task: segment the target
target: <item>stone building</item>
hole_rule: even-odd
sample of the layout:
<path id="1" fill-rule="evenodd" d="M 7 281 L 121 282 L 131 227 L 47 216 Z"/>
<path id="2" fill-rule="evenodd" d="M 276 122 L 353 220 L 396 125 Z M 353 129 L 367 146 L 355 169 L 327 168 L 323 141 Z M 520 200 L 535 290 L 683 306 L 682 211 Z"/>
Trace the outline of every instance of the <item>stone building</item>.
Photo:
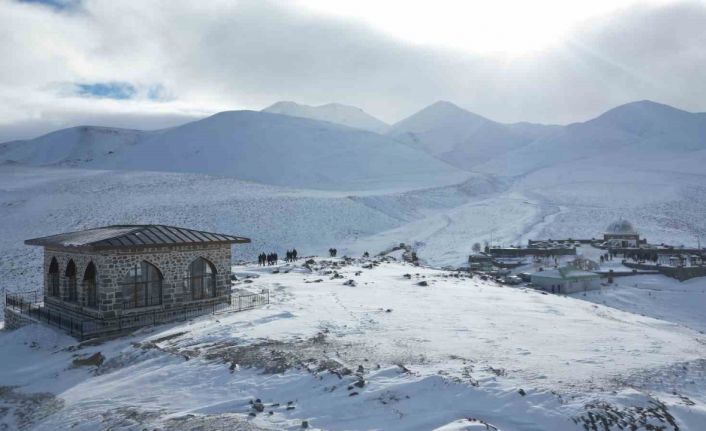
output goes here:
<path id="1" fill-rule="evenodd" d="M 231 244 L 251 242 L 246 238 L 162 225 L 115 225 L 26 240 L 26 244 L 44 247 L 44 306 L 48 311 L 70 316 L 106 319 L 189 308 L 205 308 L 217 304 L 230 302 Z"/>
<path id="2" fill-rule="evenodd" d="M 637 248 L 641 244 L 645 243 L 645 241 L 640 239 L 640 235 L 630 222 L 626 220 L 621 219 L 611 223 L 606 229 L 604 236 L 604 243 L 607 248 Z"/>

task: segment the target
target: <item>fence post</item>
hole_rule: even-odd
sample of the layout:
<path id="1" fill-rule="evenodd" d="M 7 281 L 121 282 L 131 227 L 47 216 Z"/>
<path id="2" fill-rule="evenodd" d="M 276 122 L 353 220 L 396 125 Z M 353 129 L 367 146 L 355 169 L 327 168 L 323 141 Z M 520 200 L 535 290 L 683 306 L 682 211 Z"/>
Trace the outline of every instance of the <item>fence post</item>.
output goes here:
<path id="1" fill-rule="evenodd" d="M 242 310 L 242 297 L 239 293 L 238 298 L 238 311 Z"/>

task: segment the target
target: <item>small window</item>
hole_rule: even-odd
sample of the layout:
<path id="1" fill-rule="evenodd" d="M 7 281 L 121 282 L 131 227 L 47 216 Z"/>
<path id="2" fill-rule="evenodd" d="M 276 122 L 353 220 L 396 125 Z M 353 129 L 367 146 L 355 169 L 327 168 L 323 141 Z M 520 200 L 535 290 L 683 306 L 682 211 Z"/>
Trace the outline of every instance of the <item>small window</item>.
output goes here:
<path id="1" fill-rule="evenodd" d="M 215 297 L 216 295 L 216 270 L 212 263 L 203 258 L 198 258 L 189 265 L 189 276 L 187 281 L 191 291 L 192 300 L 197 300 Z"/>
<path id="2" fill-rule="evenodd" d="M 143 260 L 142 262 L 133 266 L 128 272 L 121 283 L 123 299 L 123 308 L 137 308 L 151 306 L 161 305 L 162 301 L 162 275 L 158 268 Z"/>
<path id="3" fill-rule="evenodd" d="M 59 266 L 56 258 L 52 258 L 49 269 L 48 276 L 48 285 L 49 295 L 53 297 L 60 297 L 60 275 Z"/>

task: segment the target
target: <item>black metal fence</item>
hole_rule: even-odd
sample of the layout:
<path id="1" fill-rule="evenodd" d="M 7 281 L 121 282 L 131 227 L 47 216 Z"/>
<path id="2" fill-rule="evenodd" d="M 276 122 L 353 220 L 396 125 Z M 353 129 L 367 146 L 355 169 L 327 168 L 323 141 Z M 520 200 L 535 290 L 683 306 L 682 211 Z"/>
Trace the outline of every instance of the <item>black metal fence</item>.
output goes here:
<path id="1" fill-rule="evenodd" d="M 269 303 L 269 290 L 264 290 L 260 293 L 240 292 L 231 296 L 227 302 L 204 304 L 186 304 L 174 309 L 156 310 L 125 315 L 116 318 L 102 319 L 82 314 L 62 312 L 45 307 L 38 292 L 10 293 L 5 294 L 5 307 L 40 321 L 60 328 L 82 341 L 88 339 L 112 334 L 116 334 L 141 327 L 188 320 L 197 317 L 209 314 L 215 314 L 252 309 Z"/>

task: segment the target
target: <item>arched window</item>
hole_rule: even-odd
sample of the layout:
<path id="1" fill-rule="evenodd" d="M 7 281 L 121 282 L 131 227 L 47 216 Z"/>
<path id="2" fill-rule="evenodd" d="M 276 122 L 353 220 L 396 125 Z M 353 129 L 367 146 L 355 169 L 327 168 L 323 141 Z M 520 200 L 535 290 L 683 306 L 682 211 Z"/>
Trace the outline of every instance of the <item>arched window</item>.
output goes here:
<path id="1" fill-rule="evenodd" d="M 59 266 L 56 258 L 52 258 L 49 269 L 48 276 L 48 285 L 49 295 L 53 297 L 60 297 L 60 275 Z"/>
<path id="2" fill-rule="evenodd" d="M 70 260 L 67 266 L 65 274 L 67 291 L 66 294 L 66 300 L 70 302 L 77 302 L 78 298 L 77 283 L 76 270 L 76 266 L 73 260 Z"/>
<path id="3" fill-rule="evenodd" d="M 135 308 L 158 305 L 162 304 L 162 275 L 158 268 L 145 261 L 143 261 L 129 270 L 121 284 L 122 288 L 123 304 L 124 308 Z"/>
<path id="4" fill-rule="evenodd" d="M 83 282 L 84 288 L 85 302 L 87 307 L 96 308 L 97 306 L 97 297 L 96 274 L 96 269 L 94 263 L 90 262 L 87 267 L 84 274 Z"/>
<path id="5" fill-rule="evenodd" d="M 194 300 L 216 297 L 216 270 L 212 263 L 203 258 L 198 258 L 189 265 L 189 274 L 188 283 L 190 287 L 191 293 Z"/>

